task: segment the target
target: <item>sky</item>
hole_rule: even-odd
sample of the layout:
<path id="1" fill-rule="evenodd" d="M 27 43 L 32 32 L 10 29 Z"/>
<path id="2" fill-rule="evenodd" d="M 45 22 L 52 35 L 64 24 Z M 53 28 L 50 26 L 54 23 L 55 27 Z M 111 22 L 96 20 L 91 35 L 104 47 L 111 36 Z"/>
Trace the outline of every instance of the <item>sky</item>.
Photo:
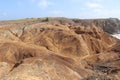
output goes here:
<path id="1" fill-rule="evenodd" d="M 0 20 L 10 20 L 26 18 L 32 18 L 49 17 L 59 17 L 76 18 L 84 19 L 97 18 L 120 18 L 120 0 L 1 0 L 0 3 Z"/>

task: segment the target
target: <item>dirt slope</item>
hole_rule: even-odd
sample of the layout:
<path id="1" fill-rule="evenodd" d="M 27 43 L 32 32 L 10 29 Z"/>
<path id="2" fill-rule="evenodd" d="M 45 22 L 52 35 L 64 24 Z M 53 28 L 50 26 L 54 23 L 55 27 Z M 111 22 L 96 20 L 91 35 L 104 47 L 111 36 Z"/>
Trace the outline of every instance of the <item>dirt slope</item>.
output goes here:
<path id="1" fill-rule="evenodd" d="M 96 79 L 100 80 L 104 80 L 103 77 L 107 80 L 118 80 L 120 79 L 119 70 L 120 69 L 119 62 L 119 56 L 120 58 L 119 51 L 120 45 L 119 40 L 118 40 L 114 38 L 107 33 L 105 32 L 95 24 L 87 25 L 87 28 L 85 25 L 81 25 L 76 23 L 72 20 L 61 19 L 57 18 L 55 22 L 55 20 L 43 19 L 37 19 L 38 22 L 36 22 L 36 19 L 29 20 L 13 21 L 4 22 L 4 24 L 1 24 L 0 31 L 0 80 L 96 80 Z M 105 73 L 105 76 L 101 75 Z M 108 71 L 104 71 L 104 69 L 106 70 Z"/>

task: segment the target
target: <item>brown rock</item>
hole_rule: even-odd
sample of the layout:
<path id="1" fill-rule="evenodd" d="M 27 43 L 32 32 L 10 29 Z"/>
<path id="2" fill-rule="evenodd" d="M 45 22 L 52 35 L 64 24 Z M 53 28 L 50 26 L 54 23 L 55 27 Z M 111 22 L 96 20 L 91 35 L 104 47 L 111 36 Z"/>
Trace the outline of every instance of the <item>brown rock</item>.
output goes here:
<path id="1" fill-rule="evenodd" d="M 31 19 L 20 21 L 12 22 L 12 23 L 8 21 L 1 24 L 0 31 L 0 79 L 3 80 L 81 80 L 85 78 L 91 78 L 94 74 L 99 75 L 103 73 L 107 74 L 107 79 L 111 74 L 116 80 L 116 76 L 120 75 L 118 73 L 120 68 L 119 63 L 120 63 L 119 59 L 120 57 L 119 52 L 119 41 L 108 34 L 101 29 L 95 24 L 90 22 L 92 24 L 86 26 L 82 24 L 78 24 L 76 21 L 72 20 L 68 20 L 64 18 L 50 19 L 48 17 L 48 20 L 42 19 Z M 94 79 L 97 78 L 95 75 Z M 107 66 L 110 65 L 109 67 Z M 105 71 L 103 70 L 106 69 Z"/>

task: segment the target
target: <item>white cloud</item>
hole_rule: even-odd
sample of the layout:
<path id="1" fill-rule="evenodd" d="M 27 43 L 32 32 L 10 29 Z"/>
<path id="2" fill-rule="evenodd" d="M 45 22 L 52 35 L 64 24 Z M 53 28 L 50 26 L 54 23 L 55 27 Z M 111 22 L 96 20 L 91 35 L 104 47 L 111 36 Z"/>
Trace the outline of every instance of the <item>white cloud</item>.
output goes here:
<path id="1" fill-rule="evenodd" d="M 46 0 L 41 0 L 38 2 L 38 6 L 42 9 L 46 9 L 48 6 L 53 5 L 53 3 Z"/>
<path id="2" fill-rule="evenodd" d="M 91 8 L 103 8 L 103 6 L 97 3 L 93 2 L 88 2 L 86 5 Z"/>
<path id="3" fill-rule="evenodd" d="M 50 0 L 31 0 L 29 1 L 33 4 L 36 4 L 38 6 L 42 9 L 45 9 L 52 5 L 54 5 L 54 3 L 49 1 Z"/>

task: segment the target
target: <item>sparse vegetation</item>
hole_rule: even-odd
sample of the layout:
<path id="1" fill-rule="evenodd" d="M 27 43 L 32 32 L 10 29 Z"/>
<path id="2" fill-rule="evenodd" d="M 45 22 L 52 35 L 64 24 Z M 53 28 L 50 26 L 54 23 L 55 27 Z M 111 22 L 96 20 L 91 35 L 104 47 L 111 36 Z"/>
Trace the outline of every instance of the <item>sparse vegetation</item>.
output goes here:
<path id="1" fill-rule="evenodd" d="M 49 22 L 49 18 L 48 17 L 43 20 L 41 21 L 44 22 Z"/>
<path id="2" fill-rule="evenodd" d="M 97 74 L 95 74 L 92 76 L 88 77 L 82 80 L 119 80 L 114 77 L 109 76 L 101 73 L 102 74 L 95 73 Z"/>

